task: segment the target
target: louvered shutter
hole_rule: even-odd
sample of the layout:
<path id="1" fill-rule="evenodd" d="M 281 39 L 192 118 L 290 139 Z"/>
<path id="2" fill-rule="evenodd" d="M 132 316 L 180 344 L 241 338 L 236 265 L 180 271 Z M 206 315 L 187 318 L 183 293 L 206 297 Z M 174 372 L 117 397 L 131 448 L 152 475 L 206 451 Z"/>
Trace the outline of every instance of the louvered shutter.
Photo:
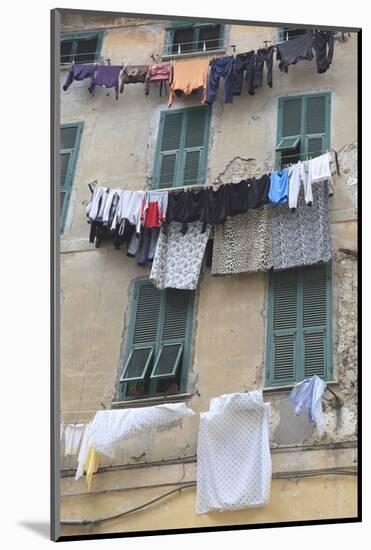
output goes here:
<path id="1" fill-rule="evenodd" d="M 60 167 L 59 190 L 59 195 L 60 221 L 61 231 L 63 231 L 66 218 L 73 181 L 73 176 L 76 160 L 79 135 L 80 135 L 80 125 L 71 125 L 60 128 Z"/>
<path id="2" fill-rule="evenodd" d="M 323 378 L 328 379 L 331 373 L 331 305 L 330 292 L 331 288 L 330 269 L 328 265 L 323 264 L 294 270 L 272 273 L 270 285 L 269 308 L 269 321 L 267 357 L 267 375 L 268 383 L 274 385 L 281 385 L 300 381 L 315 374 Z"/>
<path id="3" fill-rule="evenodd" d="M 182 363 L 184 348 L 188 331 L 190 316 L 190 309 L 192 294 L 190 291 L 183 290 L 167 289 L 165 295 L 164 315 L 160 340 L 161 342 L 152 374 L 152 378 L 170 378 L 175 376 L 177 370 Z"/>
<path id="4" fill-rule="evenodd" d="M 295 377 L 297 354 L 297 305 L 298 301 L 297 272 L 293 270 L 274 274 L 272 313 L 272 334 L 271 351 L 272 355 L 271 368 L 271 380 L 276 384 L 283 384 L 295 381 Z"/>
<path id="5" fill-rule="evenodd" d="M 183 185 L 194 185 L 201 182 L 204 176 L 203 171 L 203 157 L 205 145 L 205 134 L 206 130 L 207 110 L 204 108 L 191 110 L 187 113 L 185 137 L 185 142 L 183 160 Z"/>
<path id="6" fill-rule="evenodd" d="M 282 137 L 301 136 L 301 128 L 302 98 L 297 98 L 289 99 L 285 98 L 283 102 L 282 125 Z"/>
<path id="7" fill-rule="evenodd" d="M 327 135 L 326 126 L 326 104 L 329 100 L 328 95 L 319 95 L 321 96 L 306 97 L 306 117 L 305 130 L 306 148 L 307 156 L 313 158 L 320 155 L 325 152 L 326 147 L 328 147 L 326 143 L 326 133 Z"/>
<path id="8" fill-rule="evenodd" d="M 328 339 L 327 330 L 328 323 L 327 314 L 327 275 L 325 266 L 321 266 L 314 268 L 307 268 L 303 270 L 303 277 L 302 322 L 304 377 L 309 377 L 315 374 L 321 377 L 325 377 L 327 373 L 327 350 L 326 348 Z"/>
<path id="9" fill-rule="evenodd" d="M 159 156 L 159 164 L 158 187 L 161 188 L 171 187 L 176 185 L 176 181 L 177 173 L 179 169 L 182 129 L 184 122 L 184 112 L 173 113 L 167 113 L 163 114 L 162 125 L 162 132 Z"/>
<path id="10" fill-rule="evenodd" d="M 155 187 L 162 188 L 199 184 L 203 184 L 205 175 L 207 152 L 207 145 L 208 127 L 210 120 L 210 111 L 208 107 L 202 107 L 162 113 L 159 133 L 160 141 L 155 172 Z"/>
<path id="11" fill-rule="evenodd" d="M 124 366 L 120 380 L 122 382 L 129 382 L 143 380 L 148 371 L 151 367 L 153 356 L 158 337 L 161 301 L 161 291 L 155 288 L 149 280 L 138 281 L 135 291 L 134 301 L 132 315 L 134 315 L 133 327 L 130 344 L 130 352 Z"/>

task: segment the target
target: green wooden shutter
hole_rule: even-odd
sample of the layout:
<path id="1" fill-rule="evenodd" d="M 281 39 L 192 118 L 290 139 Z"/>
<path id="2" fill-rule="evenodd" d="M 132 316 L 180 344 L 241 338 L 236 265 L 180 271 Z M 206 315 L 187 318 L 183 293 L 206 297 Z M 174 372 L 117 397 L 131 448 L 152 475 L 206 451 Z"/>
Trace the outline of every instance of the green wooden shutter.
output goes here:
<path id="1" fill-rule="evenodd" d="M 287 162 L 296 162 L 296 158 L 304 159 L 308 157 L 317 157 L 330 148 L 330 114 L 331 98 L 330 93 L 323 93 L 281 98 L 279 100 L 276 151 L 276 168 L 279 169 L 282 163 L 282 157 L 283 153 Z M 301 157 L 295 157 L 299 152 Z M 290 150 L 292 153 L 292 159 L 290 156 Z"/>
<path id="2" fill-rule="evenodd" d="M 323 95 L 306 96 L 306 115 L 305 134 L 306 152 L 308 156 L 313 158 L 322 154 L 329 148 L 328 107 L 329 106 L 330 98 L 329 94 Z"/>
<path id="3" fill-rule="evenodd" d="M 157 384 L 161 379 L 178 379 L 182 381 L 184 388 L 186 382 L 192 324 L 193 300 L 195 294 L 191 291 L 169 289 L 157 290 L 149 280 L 138 280 L 135 286 L 126 354 L 120 379 L 121 383 L 142 382 L 146 384 L 145 395 L 158 395 Z"/>
<path id="4" fill-rule="evenodd" d="M 161 128 L 161 142 L 159 156 L 159 172 L 158 187 L 161 188 L 171 187 L 176 185 L 176 179 L 179 168 L 181 140 L 182 130 L 184 122 L 184 112 L 173 112 L 171 113 L 162 113 Z"/>
<path id="5" fill-rule="evenodd" d="M 156 362 L 152 377 L 174 377 L 177 368 L 181 363 L 184 345 L 186 341 L 187 334 L 189 327 L 190 308 L 192 297 L 192 292 L 183 290 L 167 289 L 164 297 L 165 299 L 162 329 L 160 337 L 160 345 Z"/>
<path id="6" fill-rule="evenodd" d="M 143 380 L 147 372 L 150 367 L 158 337 L 161 302 L 161 291 L 155 288 L 151 282 L 147 280 L 141 280 L 136 283 L 134 294 L 134 298 L 132 310 L 132 318 L 131 329 L 129 337 L 129 353 L 124 366 L 120 380 L 122 382 L 126 382 L 139 380 Z"/>
<path id="7" fill-rule="evenodd" d="M 300 136 L 302 132 L 301 129 L 302 102 L 302 98 L 295 98 L 291 99 L 285 99 L 283 103 L 282 137 L 295 136 Z"/>
<path id="8" fill-rule="evenodd" d="M 327 380 L 331 377 L 331 289 L 330 266 L 326 264 L 304 268 L 271 273 L 268 309 L 267 364 L 267 385 L 281 385 L 295 383 L 315 374 Z"/>
<path id="9" fill-rule="evenodd" d="M 208 113 L 207 109 L 203 108 L 202 109 L 190 110 L 187 114 L 185 135 L 184 156 L 184 162 L 182 174 L 183 176 L 183 185 L 195 185 L 201 181 L 204 175 L 202 171 L 204 165 L 203 160 L 205 145 L 205 137 L 207 117 Z"/>
<path id="10" fill-rule="evenodd" d="M 205 107 L 184 109 L 161 113 L 160 126 L 154 173 L 154 187 L 162 188 L 192 185 L 199 183 L 204 184 L 207 156 L 207 151 L 210 117 L 210 107 Z"/>
<path id="11" fill-rule="evenodd" d="M 277 384 L 283 384 L 295 381 L 295 368 L 297 357 L 297 311 L 298 307 L 297 284 L 297 274 L 294 270 L 275 274 L 274 277 L 274 286 L 272 290 L 272 340 L 271 379 Z"/>
<path id="12" fill-rule="evenodd" d="M 321 377 L 326 377 L 328 368 L 327 364 L 328 326 L 327 312 L 328 286 L 326 270 L 326 266 L 311 268 L 307 268 L 303 270 L 303 275 L 302 284 L 303 288 L 302 313 L 302 335 L 304 347 L 304 355 L 303 359 L 304 377 L 309 377 L 315 374 Z"/>
<path id="13" fill-rule="evenodd" d="M 60 230 L 62 234 L 65 224 L 74 177 L 79 147 L 82 128 L 82 123 L 76 123 L 78 124 L 62 125 L 60 131 L 60 175 L 58 184 L 59 188 Z"/>

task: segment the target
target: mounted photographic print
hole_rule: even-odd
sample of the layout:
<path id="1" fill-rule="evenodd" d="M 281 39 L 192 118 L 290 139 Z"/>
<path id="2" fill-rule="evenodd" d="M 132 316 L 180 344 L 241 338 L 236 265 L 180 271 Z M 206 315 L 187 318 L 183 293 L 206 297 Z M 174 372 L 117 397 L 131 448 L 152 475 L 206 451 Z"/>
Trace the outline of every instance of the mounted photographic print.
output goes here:
<path id="1" fill-rule="evenodd" d="M 52 462 L 52 539 L 62 540 L 360 521 L 358 462 L 357 288 L 358 84 L 359 29 L 316 26 L 181 17 L 58 9 L 52 11 L 52 121 L 53 269 Z"/>

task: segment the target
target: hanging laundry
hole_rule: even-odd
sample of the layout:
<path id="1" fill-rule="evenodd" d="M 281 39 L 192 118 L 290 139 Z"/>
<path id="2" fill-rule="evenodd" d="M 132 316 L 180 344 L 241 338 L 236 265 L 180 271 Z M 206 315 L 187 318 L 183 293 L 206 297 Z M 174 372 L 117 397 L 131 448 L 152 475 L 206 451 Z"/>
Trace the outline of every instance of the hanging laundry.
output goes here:
<path id="1" fill-rule="evenodd" d="M 150 274 L 150 278 L 157 289 L 171 288 L 189 290 L 194 290 L 197 286 L 203 258 L 210 231 L 209 225 L 204 232 L 201 221 L 189 223 L 187 232 L 184 236 L 181 232 L 182 223 L 172 222 L 167 229 L 167 234 L 161 229 L 159 236 Z"/>
<path id="2" fill-rule="evenodd" d="M 273 60 L 274 48 L 275 47 L 271 46 L 267 48 L 258 49 L 256 54 L 254 72 L 254 78 L 253 82 L 254 88 L 262 87 L 263 77 L 263 73 L 264 63 L 266 64 L 267 70 L 267 83 L 269 87 L 272 87 L 272 78 Z"/>
<path id="3" fill-rule="evenodd" d="M 119 85 L 119 76 L 123 66 L 107 65 L 98 65 L 97 69 L 94 73 L 91 79 L 91 84 L 89 88 L 90 93 L 94 96 L 96 86 L 101 86 L 105 88 L 114 88 L 116 100 L 118 99 Z"/>
<path id="4" fill-rule="evenodd" d="M 75 477 L 75 480 L 77 480 L 83 475 L 84 471 L 84 467 L 90 447 L 90 443 L 89 438 L 91 422 L 89 422 L 85 427 L 82 437 L 78 456 L 77 461 L 78 465 Z"/>
<path id="5" fill-rule="evenodd" d="M 313 57 L 312 44 L 313 46 L 313 36 L 312 32 L 308 32 L 305 34 L 288 40 L 276 45 L 277 55 L 277 60 L 280 60 L 279 69 L 287 73 L 289 65 L 294 64 L 301 60 L 306 60 L 311 61 Z"/>
<path id="6" fill-rule="evenodd" d="M 144 83 L 145 81 L 148 70 L 148 65 L 129 65 L 124 68 L 121 77 L 120 93 L 123 93 L 125 84 L 136 83 Z"/>
<path id="7" fill-rule="evenodd" d="M 77 454 L 81 439 L 85 428 L 85 424 L 78 423 L 80 424 L 67 424 L 65 428 L 64 434 L 65 444 L 65 456 Z"/>
<path id="8" fill-rule="evenodd" d="M 137 250 L 137 261 L 138 265 L 146 266 L 147 261 L 153 261 L 159 235 L 160 229 L 158 228 L 148 228 L 146 227 L 142 233 L 141 237 L 141 241 Z"/>
<path id="9" fill-rule="evenodd" d="M 204 190 L 203 208 L 201 214 L 202 228 L 202 232 L 206 231 L 206 226 L 210 225 L 223 224 L 229 214 L 229 189 L 227 185 L 222 185 L 216 188 L 208 188 Z"/>
<path id="10" fill-rule="evenodd" d="M 233 73 L 234 84 L 233 85 L 233 95 L 239 96 L 241 94 L 243 83 L 243 78 L 245 74 L 245 79 L 248 93 L 251 95 L 255 95 L 254 77 L 255 69 L 256 55 L 254 50 L 248 52 L 236 55 L 234 64 Z"/>
<path id="11" fill-rule="evenodd" d="M 263 507 L 269 502 L 272 468 L 269 444 L 269 428 L 270 404 L 263 401 L 262 390 L 244 393 L 225 394 L 210 401 L 209 411 L 200 413 L 200 421 L 197 451 L 197 480 L 196 513 L 200 514 L 215 510 L 234 510 L 251 507 Z"/>
<path id="12" fill-rule="evenodd" d="M 308 414 L 309 422 L 315 422 L 319 436 L 321 437 L 325 430 L 325 425 L 323 415 L 321 399 L 326 387 L 326 383 L 316 375 L 315 375 L 310 378 L 306 378 L 301 382 L 295 385 L 295 386 L 289 395 L 289 399 L 295 403 L 295 411 L 296 415 L 300 415 L 304 409 L 308 409 Z"/>
<path id="13" fill-rule="evenodd" d="M 92 78 L 97 67 L 93 64 L 74 64 L 69 72 L 65 83 L 63 86 L 63 90 L 66 92 L 74 80 L 77 81 L 81 81 L 87 78 Z"/>
<path id="14" fill-rule="evenodd" d="M 192 222 L 200 220 L 205 209 L 205 204 L 206 196 L 205 189 L 197 189 L 181 190 L 182 189 L 169 192 L 168 199 L 168 203 L 165 221 L 163 225 L 163 232 L 166 236 L 170 223 L 175 222 L 181 222 L 181 232 L 184 236 L 188 230 L 188 222 Z"/>
<path id="15" fill-rule="evenodd" d="M 333 195 L 333 183 L 330 164 L 331 160 L 331 155 L 329 151 L 324 154 L 314 158 L 309 161 L 309 176 L 312 182 L 327 181 L 328 185 L 328 191 L 330 196 Z"/>
<path id="16" fill-rule="evenodd" d="M 168 107 L 171 107 L 174 102 L 176 96 L 182 93 L 188 95 L 197 90 L 201 90 L 201 103 L 204 103 L 206 91 L 209 63 L 209 59 L 201 59 L 197 60 L 176 62 L 173 69 L 173 77 L 170 86 L 170 92 L 169 96 Z"/>
<path id="17" fill-rule="evenodd" d="M 98 469 L 100 460 L 100 456 L 98 452 L 91 446 L 88 450 L 86 458 L 84 465 L 84 469 L 86 472 L 86 479 L 89 492 L 90 491 L 92 483 L 94 473 L 96 473 Z"/>
<path id="18" fill-rule="evenodd" d="M 136 233 L 140 236 L 142 223 L 143 221 L 141 215 L 143 206 L 143 202 L 146 198 L 146 192 L 142 191 L 133 191 L 123 190 L 120 196 L 116 211 L 116 214 L 111 228 L 115 227 L 117 223 L 121 224 L 125 220 L 136 228 Z"/>
<path id="19" fill-rule="evenodd" d="M 242 213 L 246 213 L 248 209 L 258 208 L 269 202 L 268 197 L 270 186 L 270 176 L 266 174 L 257 179 L 256 178 L 244 179 L 237 183 L 227 184 L 228 206 L 227 208 L 228 216 L 235 216 Z"/>
<path id="20" fill-rule="evenodd" d="M 289 190 L 289 172 L 287 168 L 282 169 L 284 170 L 277 171 L 272 173 L 270 177 L 270 188 L 268 196 L 271 203 L 276 204 L 282 204 L 288 202 Z"/>
<path id="21" fill-rule="evenodd" d="M 311 206 L 313 202 L 312 187 L 312 182 L 310 177 L 309 168 L 309 161 L 305 161 L 301 162 L 300 161 L 288 169 L 289 179 L 289 191 L 288 204 L 290 209 L 295 209 L 297 206 L 298 197 L 301 184 L 303 184 L 304 190 L 304 197 L 305 203 L 309 206 Z"/>
<path id="22" fill-rule="evenodd" d="M 334 42 L 334 32 L 330 31 L 315 31 L 314 34 L 313 45 L 316 57 L 317 69 L 317 73 L 323 73 L 327 71 L 331 63 L 333 58 Z"/>
<path id="23" fill-rule="evenodd" d="M 216 98 L 221 77 L 224 79 L 224 93 L 225 103 L 233 103 L 234 81 L 234 56 L 224 56 L 226 57 L 217 58 L 211 61 L 207 85 L 205 101 L 208 104 L 212 105 Z"/>
<path id="24" fill-rule="evenodd" d="M 145 94 L 148 95 L 150 90 L 150 84 L 154 82 L 161 82 L 160 93 L 161 97 L 162 85 L 167 82 L 171 84 L 173 77 L 173 64 L 152 64 L 154 65 L 149 65 L 145 80 Z"/>
<path id="25" fill-rule="evenodd" d="M 136 436 L 141 433 L 149 431 L 154 428 L 168 425 L 184 417 L 191 416 L 195 414 L 185 403 L 179 403 L 175 404 L 164 404 L 153 406 L 128 409 L 97 411 L 90 428 L 90 442 L 93 448 L 98 452 L 114 458 L 115 446 L 119 441 Z"/>
<path id="26" fill-rule="evenodd" d="M 306 205 L 304 197 L 304 190 L 301 186 L 298 198 L 297 208 L 292 212 L 287 205 L 277 205 L 270 208 L 272 227 L 273 259 L 273 270 L 280 270 L 326 262 L 331 259 L 331 247 L 328 202 L 328 193 L 327 182 L 321 182 L 312 184 L 313 202 L 311 208 Z"/>
<path id="27" fill-rule="evenodd" d="M 269 212 L 270 205 L 260 208 L 248 210 L 247 213 L 228 218 L 224 224 L 216 226 L 214 230 L 214 234 L 213 255 L 211 273 L 213 275 L 224 275 L 248 272 L 268 271 L 273 265 L 272 254 L 271 222 Z"/>
<path id="28" fill-rule="evenodd" d="M 62 423 L 60 425 L 60 442 L 62 442 L 63 437 L 65 429 L 65 425 L 66 424 Z"/>
<path id="29" fill-rule="evenodd" d="M 141 213 L 141 218 L 143 222 L 144 227 L 149 228 L 159 228 L 165 219 L 168 205 L 168 191 L 150 191 L 147 192 L 142 204 Z"/>

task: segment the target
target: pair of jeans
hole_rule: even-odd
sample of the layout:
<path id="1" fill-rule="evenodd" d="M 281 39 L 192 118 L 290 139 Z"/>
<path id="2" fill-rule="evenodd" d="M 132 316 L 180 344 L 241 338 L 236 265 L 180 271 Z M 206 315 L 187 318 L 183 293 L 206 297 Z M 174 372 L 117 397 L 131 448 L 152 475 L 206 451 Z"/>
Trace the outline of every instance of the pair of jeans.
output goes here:
<path id="1" fill-rule="evenodd" d="M 263 78 L 263 67 L 265 61 L 267 68 L 267 83 L 269 87 L 272 87 L 272 78 L 273 58 L 274 48 L 275 47 L 271 46 L 267 48 L 258 49 L 256 55 L 255 65 L 254 72 L 254 88 L 261 87 Z"/>
<path id="2" fill-rule="evenodd" d="M 209 74 L 207 88 L 205 101 L 207 104 L 211 104 L 215 101 L 219 86 L 220 78 L 223 77 L 224 81 L 224 87 L 225 103 L 233 103 L 234 73 L 234 56 L 226 56 L 226 57 L 214 59 L 211 63 L 211 66 Z"/>
<path id="3" fill-rule="evenodd" d="M 254 95 L 255 91 L 254 84 L 254 78 L 256 55 L 254 50 L 249 52 L 236 55 L 234 67 L 234 78 L 233 95 L 240 95 L 242 90 L 243 81 L 243 77 L 245 73 L 245 79 L 249 95 Z"/>

